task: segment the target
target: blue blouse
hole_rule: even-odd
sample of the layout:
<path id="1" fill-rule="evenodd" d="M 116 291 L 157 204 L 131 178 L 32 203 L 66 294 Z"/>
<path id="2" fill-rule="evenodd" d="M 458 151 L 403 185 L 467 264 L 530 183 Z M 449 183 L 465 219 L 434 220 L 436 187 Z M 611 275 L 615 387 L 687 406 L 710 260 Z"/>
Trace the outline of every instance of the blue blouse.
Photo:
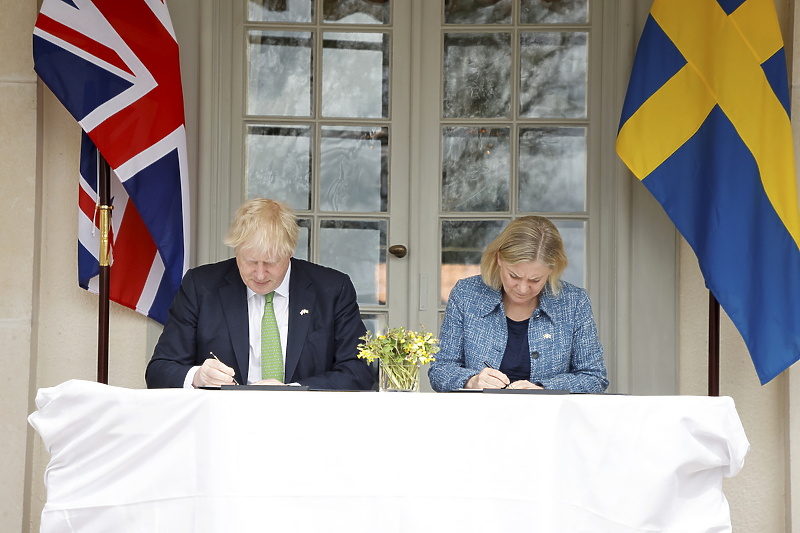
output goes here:
<path id="1" fill-rule="evenodd" d="M 527 334 L 530 318 L 523 321 L 515 321 L 507 317 L 508 339 L 499 370 L 505 374 L 511 382 L 522 380 L 528 380 L 530 372 L 530 359 L 529 346 L 527 338 Z"/>
<path id="2" fill-rule="evenodd" d="M 573 392 L 604 392 L 608 385 L 607 373 L 589 298 L 583 289 L 562 280 L 562 290 L 555 296 L 546 285 L 539 297 L 539 306 L 528 323 L 528 342 L 531 353 L 529 381 L 541 383 L 545 388 L 569 390 Z M 485 285 L 479 275 L 457 281 L 450 295 L 440 333 L 440 350 L 428 371 L 431 387 L 437 391 L 449 391 L 464 387 L 467 380 L 481 371 L 487 362 L 494 368 L 499 368 L 508 340 L 508 331 L 501 293 Z"/>

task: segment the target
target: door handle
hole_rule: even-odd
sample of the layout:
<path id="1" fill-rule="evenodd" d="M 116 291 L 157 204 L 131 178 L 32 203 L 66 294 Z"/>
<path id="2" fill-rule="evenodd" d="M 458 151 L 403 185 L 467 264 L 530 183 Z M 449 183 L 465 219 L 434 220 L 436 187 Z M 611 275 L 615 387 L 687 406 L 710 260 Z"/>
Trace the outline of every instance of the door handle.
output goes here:
<path id="1" fill-rule="evenodd" d="M 408 252 L 407 248 L 403 245 L 397 244 L 398 245 L 393 245 L 388 248 L 389 253 L 397 257 L 398 258 L 402 258 L 406 256 Z"/>

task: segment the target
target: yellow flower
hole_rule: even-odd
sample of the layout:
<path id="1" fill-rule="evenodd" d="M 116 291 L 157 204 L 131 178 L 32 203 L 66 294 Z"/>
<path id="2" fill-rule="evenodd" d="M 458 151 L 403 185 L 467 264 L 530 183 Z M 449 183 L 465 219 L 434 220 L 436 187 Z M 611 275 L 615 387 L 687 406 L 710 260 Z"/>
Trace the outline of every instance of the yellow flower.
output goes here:
<path id="1" fill-rule="evenodd" d="M 357 346 L 358 357 L 366 360 L 371 363 L 377 359 L 385 363 L 407 361 L 413 364 L 425 364 L 435 360 L 433 355 L 439 351 L 438 344 L 438 339 L 429 332 L 422 334 L 400 327 L 388 329 L 385 333 L 375 336 L 370 331 L 360 338 L 363 342 Z"/>

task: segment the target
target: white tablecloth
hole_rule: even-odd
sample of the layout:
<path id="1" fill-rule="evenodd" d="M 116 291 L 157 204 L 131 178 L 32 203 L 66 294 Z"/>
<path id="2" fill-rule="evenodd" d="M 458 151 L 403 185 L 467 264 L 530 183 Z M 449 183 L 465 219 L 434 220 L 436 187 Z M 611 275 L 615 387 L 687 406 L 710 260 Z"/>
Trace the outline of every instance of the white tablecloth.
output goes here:
<path id="1" fill-rule="evenodd" d="M 587 532 L 693 532 L 730 530 L 730 515 L 721 480 L 740 471 L 749 445 L 730 397 L 641 397 L 606 395 L 535 395 L 266 391 L 132 390 L 81 381 L 70 381 L 38 392 L 37 411 L 28 417 L 51 456 L 46 472 L 47 501 L 42 514 L 42 532 L 243 532 L 252 531 L 367 532 L 486 531 Z"/>

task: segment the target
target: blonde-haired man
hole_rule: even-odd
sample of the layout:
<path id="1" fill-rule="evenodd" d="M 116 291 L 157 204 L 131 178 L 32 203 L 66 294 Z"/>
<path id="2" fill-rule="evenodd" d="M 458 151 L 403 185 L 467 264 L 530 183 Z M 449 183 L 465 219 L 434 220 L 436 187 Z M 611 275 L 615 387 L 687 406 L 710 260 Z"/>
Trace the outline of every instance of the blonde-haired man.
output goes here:
<path id="1" fill-rule="evenodd" d="M 224 242 L 235 250 L 235 258 L 189 270 L 173 303 L 169 317 L 146 371 L 146 381 L 149 388 L 215 386 L 233 384 L 263 384 L 298 383 L 316 389 L 370 389 L 374 381 L 373 374 L 363 360 L 357 358 L 357 343 L 365 331 L 352 283 L 347 274 L 292 257 L 300 234 L 294 214 L 285 204 L 269 199 L 252 199 L 243 203 L 237 211 Z M 277 358 L 277 374 L 271 362 L 267 365 L 267 358 Z"/>

